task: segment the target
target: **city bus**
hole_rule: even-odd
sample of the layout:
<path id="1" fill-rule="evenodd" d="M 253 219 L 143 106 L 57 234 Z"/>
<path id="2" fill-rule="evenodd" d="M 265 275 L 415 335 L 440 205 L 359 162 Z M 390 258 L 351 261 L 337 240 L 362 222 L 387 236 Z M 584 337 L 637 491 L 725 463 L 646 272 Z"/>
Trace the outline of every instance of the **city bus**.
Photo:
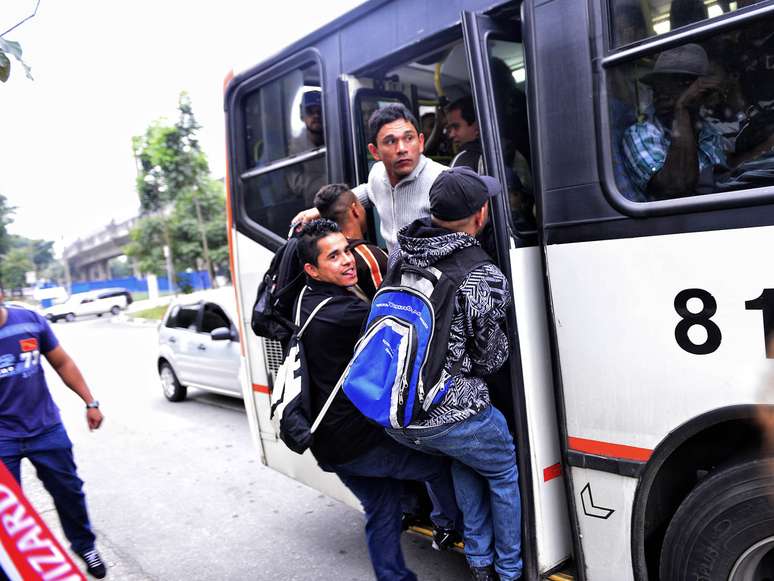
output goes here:
<path id="1" fill-rule="evenodd" d="M 774 272 L 765 256 L 766 244 L 774 244 L 774 175 L 771 148 L 774 129 L 774 2 L 747 0 L 456 0 L 370 0 L 226 82 L 228 217 L 232 273 L 240 309 L 245 404 L 255 444 L 265 465 L 356 507 L 356 500 L 333 475 L 320 471 L 310 454 L 296 455 L 282 444 L 268 415 L 273 379 L 282 358 L 279 342 L 254 336 L 249 324 L 257 286 L 297 212 L 310 207 L 316 187 L 329 182 L 364 183 L 369 170 L 367 118 L 387 103 L 404 102 L 429 129 L 427 156 L 447 164 L 455 153 L 443 136 L 442 106 L 467 95 L 473 97 L 485 172 L 501 181 L 504 193 L 491 203 L 497 263 L 512 284 L 513 304 L 506 323 L 513 350 L 504 372 L 489 383 L 493 401 L 508 417 L 517 449 L 522 499 L 525 579 L 638 580 L 761 580 L 774 578 L 774 477 L 770 460 L 768 364 L 774 349 L 765 342 L 774 322 Z M 369 238 L 379 244 L 378 215 L 371 213 Z M 317 126 L 305 117 L 317 113 Z"/>

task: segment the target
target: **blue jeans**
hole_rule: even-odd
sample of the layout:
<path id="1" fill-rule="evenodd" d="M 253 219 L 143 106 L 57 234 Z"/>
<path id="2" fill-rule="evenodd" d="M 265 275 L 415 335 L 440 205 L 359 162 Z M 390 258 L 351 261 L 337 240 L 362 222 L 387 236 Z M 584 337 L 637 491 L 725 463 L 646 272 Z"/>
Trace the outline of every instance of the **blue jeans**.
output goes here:
<path id="1" fill-rule="evenodd" d="M 400 543 L 401 529 L 401 497 L 403 489 L 402 480 L 425 481 L 433 504 L 432 520 L 438 527 L 453 528 L 459 517 L 448 459 L 438 456 L 430 456 L 415 452 L 386 439 L 384 443 L 347 463 L 331 465 L 320 464 L 323 469 L 334 472 L 361 502 L 366 516 L 365 532 L 370 557 L 377 581 L 416 581 L 417 577 L 405 564 Z"/>
<path id="2" fill-rule="evenodd" d="M 14 437 L 0 436 L 0 458 L 19 484 L 21 484 L 20 463 L 25 456 L 35 467 L 38 477 L 52 497 L 64 532 L 69 541 L 74 552 L 80 554 L 93 548 L 95 544 L 95 536 L 92 531 L 87 511 L 85 496 L 82 490 L 83 481 L 78 477 L 72 451 L 72 444 L 63 425 L 61 423 L 36 436 L 30 437 Z"/>
<path id="3" fill-rule="evenodd" d="M 505 419 L 500 411 L 490 405 L 487 409 L 461 422 L 432 428 L 387 430 L 392 437 L 402 444 L 424 452 L 444 454 L 454 459 L 452 471 L 457 500 L 463 515 L 466 558 L 471 566 L 484 567 L 493 564 L 502 581 L 512 581 L 520 578 L 522 569 L 521 548 L 521 506 L 514 444 Z"/>

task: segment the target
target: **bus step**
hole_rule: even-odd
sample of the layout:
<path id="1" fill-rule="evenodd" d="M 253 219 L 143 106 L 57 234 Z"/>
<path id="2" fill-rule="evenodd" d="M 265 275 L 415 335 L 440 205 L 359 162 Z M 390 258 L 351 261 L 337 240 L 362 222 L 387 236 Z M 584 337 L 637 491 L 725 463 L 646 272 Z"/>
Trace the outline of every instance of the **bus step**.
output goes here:
<path id="1" fill-rule="evenodd" d="M 432 539 L 433 535 L 432 529 L 424 526 L 418 525 L 413 525 L 408 527 L 408 532 L 421 535 Z M 464 552 L 464 545 L 461 541 L 453 545 L 453 550 L 462 553 Z"/>
<path id="2" fill-rule="evenodd" d="M 573 571 L 568 570 L 561 571 L 555 572 L 546 577 L 547 581 L 574 581 L 575 577 Z"/>
<path id="3" fill-rule="evenodd" d="M 560 571 L 556 571 L 543 578 L 547 581 L 574 581 L 575 578 L 573 569 L 569 568 Z M 432 539 L 433 533 L 432 529 L 421 525 L 413 525 L 408 528 L 408 532 L 420 535 Z M 454 545 L 453 550 L 464 554 L 464 545 L 461 541 Z"/>

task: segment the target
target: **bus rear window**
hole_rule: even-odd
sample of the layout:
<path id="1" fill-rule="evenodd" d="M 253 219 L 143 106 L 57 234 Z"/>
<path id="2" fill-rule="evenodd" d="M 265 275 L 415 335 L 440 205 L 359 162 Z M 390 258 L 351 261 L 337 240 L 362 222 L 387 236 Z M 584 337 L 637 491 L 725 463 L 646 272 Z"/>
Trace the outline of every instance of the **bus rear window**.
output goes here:
<path id="1" fill-rule="evenodd" d="M 654 36 L 664 34 L 677 29 L 759 3 L 764 0 L 610 0 L 611 28 L 612 48 L 617 48 Z"/>
<path id="2" fill-rule="evenodd" d="M 625 198 L 638 202 L 645 202 L 774 186 L 774 18 L 767 17 L 733 30 L 716 35 L 700 42 L 688 42 L 652 55 L 612 67 L 607 74 L 612 156 L 616 185 Z"/>
<path id="3" fill-rule="evenodd" d="M 242 102 L 245 136 L 241 167 L 240 203 L 246 216 L 253 222 L 282 237 L 286 237 L 292 217 L 301 210 L 311 207 L 316 191 L 327 183 L 326 152 L 319 64 L 311 63 L 293 69 L 246 95 Z"/>
<path id="4" fill-rule="evenodd" d="M 244 107 L 247 169 L 267 165 L 277 160 L 300 154 L 324 146 L 322 107 L 319 79 L 319 68 L 314 63 L 290 72 L 281 78 L 267 84 L 245 98 Z"/>

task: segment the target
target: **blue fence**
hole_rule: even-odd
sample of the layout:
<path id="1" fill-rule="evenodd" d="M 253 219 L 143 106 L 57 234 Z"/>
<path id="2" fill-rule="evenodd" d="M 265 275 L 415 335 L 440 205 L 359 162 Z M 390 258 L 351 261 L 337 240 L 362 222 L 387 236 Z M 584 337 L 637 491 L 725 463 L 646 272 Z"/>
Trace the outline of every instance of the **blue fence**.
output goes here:
<path id="1" fill-rule="evenodd" d="M 73 282 L 71 288 L 71 294 L 115 287 L 122 287 L 127 289 L 132 292 L 148 292 L 148 286 L 147 280 L 134 277 L 125 277 L 99 281 Z M 195 272 L 183 272 L 177 274 L 177 286 L 179 290 L 201 290 L 211 288 L 211 281 L 208 271 L 197 271 Z M 158 276 L 158 287 L 160 292 L 170 292 L 171 290 L 168 278 L 164 276 Z"/>

